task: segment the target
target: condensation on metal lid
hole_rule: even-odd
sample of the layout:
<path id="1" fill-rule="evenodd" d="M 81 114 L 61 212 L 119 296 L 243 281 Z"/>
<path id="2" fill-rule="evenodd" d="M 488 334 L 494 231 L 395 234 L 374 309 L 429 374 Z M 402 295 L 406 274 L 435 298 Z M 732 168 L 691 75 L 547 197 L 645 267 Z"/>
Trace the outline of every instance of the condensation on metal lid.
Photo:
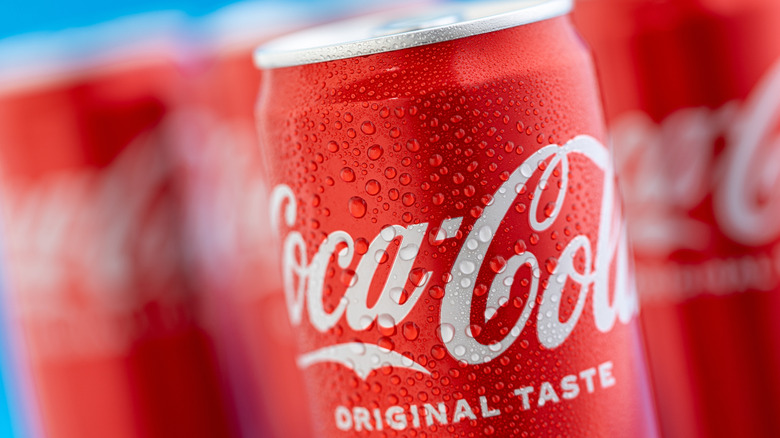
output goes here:
<path id="1" fill-rule="evenodd" d="M 505 29 L 544 20 L 571 12 L 574 0 L 514 0 L 510 1 L 438 4 L 412 10 L 388 12 L 320 26 L 275 39 L 257 49 L 254 55 L 255 64 L 261 68 L 275 68 L 302 65 L 368 55 L 442 42 Z"/>

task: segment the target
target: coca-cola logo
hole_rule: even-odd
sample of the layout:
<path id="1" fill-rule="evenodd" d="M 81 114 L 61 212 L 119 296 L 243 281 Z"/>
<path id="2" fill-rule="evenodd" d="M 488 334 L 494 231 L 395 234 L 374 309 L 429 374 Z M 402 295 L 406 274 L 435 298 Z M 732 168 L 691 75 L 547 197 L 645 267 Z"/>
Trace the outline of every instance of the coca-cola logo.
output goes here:
<path id="1" fill-rule="evenodd" d="M 780 182 L 780 134 L 777 130 L 780 115 L 780 61 L 772 67 L 745 102 L 730 102 L 715 110 L 701 107 L 683 109 L 671 114 L 659 125 L 643 113 L 625 114 L 614 123 L 612 133 L 616 147 L 617 165 L 627 201 L 632 241 L 639 250 L 647 254 L 666 255 L 678 249 L 704 250 L 716 235 L 722 234 L 736 243 L 750 247 L 757 247 L 775 242 L 780 236 L 780 193 L 776 188 Z M 712 203 L 712 219 L 692 216 L 691 212 L 706 201 L 709 196 Z"/>
<path id="2" fill-rule="evenodd" d="M 608 150 L 591 136 L 578 136 L 564 145 L 548 145 L 536 151 L 514 170 L 499 188 L 470 229 L 450 270 L 450 276 L 441 305 L 439 337 L 448 340 L 445 347 L 452 357 L 470 364 L 487 363 L 501 356 L 523 334 L 534 307 L 539 303 L 536 335 L 541 345 L 552 350 L 564 343 L 582 316 L 588 296 L 592 290 L 594 326 L 601 332 L 609 332 L 617 321 L 627 323 L 638 312 L 637 300 L 630 276 L 625 232 L 614 188 L 614 177 Z M 424 272 L 405 301 L 398 298 L 414 266 L 426 266 L 418 261 L 420 245 L 429 233 L 439 240 L 453 239 L 464 220 L 460 217 L 443 220 L 441 224 L 388 225 L 373 240 L 364 256 L 356 261 L 355 241 L 348 231 L 331 231 L 310 257 L 303 235 L 294 229 L 298 212 L 296 195 L 290 187 L 282 184 L 275 187 L 270 204 L 272 226 L 283 235 L 282 262 L 285 295 L 292 325 L 301 325 L 305 311 L 313 328 L 324 333 L 344 318 L 351 329 L 359 333 L 375 324 L 386 327 L 401 326 L 430 282 L 431 271 Z M 583 188 L 601 194 L 597 243 L 595 249 L 587 236 L 574 236 L 560 253 L 549 281 L 541 285 L 539 260 L 533 252 L 526 251 L 509 258 L 505 267 L 495 277 L 488 291 L 488 310 L 509 299 L 510 285 L 522 266 L 531 266 L 530 294 L 520 316 L 503 339 L 487 345 L 468 335 L 477 275 L 487 252 L 521 187 L 525 187 L 537 173 L 536 187 L 528 187 L 535 195 L 527 212 L 528 224 L 535 232 L 547 231 L 558 218 L 568 193 L 570 158 L 573 154 L 583 157 L 604 172 L 604 186 Z M 301 355 L 298 364 L 304 368 L 319 362 L 337 362 L 351 369 L 363 379 L 372 371 L 388 365 L 429 373 L 424 367 L 407 357 L 377 345 L 351 342 L 324 347 Z M 323 306 L 324 282 L 331 258 L 343 270 L 356 262 L 355 277 L 337 306 L 329 312 Z M 400 238 L 401 243 L 384 286 L 374 305 L 368 306 L 369 290 L 381 260 L 373 254 L 382 253 L 392 241 Z M 561 321 L 562 290 L 568 281 L 578 285 L 580 290 L 573 312 L 565 321 Z M 555 202 L 540 207 L 541 194 L 555 169 L 561 169 L 562 179 Z M 584 254 L 584 267 L 575 267 L 574 254 Z M 484 321 L 495 318 L 495 312 L 486 311 Z M 544 207 L 546 215 L 537 214 Z"/>

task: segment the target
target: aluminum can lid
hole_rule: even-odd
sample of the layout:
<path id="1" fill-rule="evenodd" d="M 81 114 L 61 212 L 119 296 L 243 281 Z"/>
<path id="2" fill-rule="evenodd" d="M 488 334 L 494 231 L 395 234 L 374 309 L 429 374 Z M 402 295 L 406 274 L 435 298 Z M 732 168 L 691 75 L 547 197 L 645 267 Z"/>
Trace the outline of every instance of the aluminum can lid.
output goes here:
<path id="1" fill-rule="evenodd" d="M 302 65 L 369 55 L 437 43 L 496 31 L 553 18 L 571 12 L 574 0 L 513 0 L 490 2 L 441 4 L 401 11 L 385 12 L 320 26 L 277 38 L 258 48 L 253 56 L 258 67 L 267 69 Z"/>

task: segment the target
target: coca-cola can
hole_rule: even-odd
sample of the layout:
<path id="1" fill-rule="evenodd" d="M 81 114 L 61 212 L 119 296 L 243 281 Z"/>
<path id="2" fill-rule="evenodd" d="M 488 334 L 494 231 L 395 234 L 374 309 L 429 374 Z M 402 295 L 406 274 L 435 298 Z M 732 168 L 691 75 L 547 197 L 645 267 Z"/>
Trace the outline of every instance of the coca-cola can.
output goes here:
<path id="1" fill-rule="evenodd" d="M 636 255 L 638 284 L 649 357 L 663 431 L 669 437 L 779 436 L 780 428 L 777 399 L 780 395 L 780 195 L 777 190 L 780 156 L 780 3 L 773 0 L 591 0 L 578 3 L 577 23 L 594 50 L 604 86 L 606 106 L 617 157 L 619 178 L 625 195 L 629 228 Z"/>
<path id="2" fill-rule="evenodd" d="M 656 436 L 654 410 L 648 383 L 622 215 L 591 61 L 567 15 L 572 5 L 568 0 L 442 5 L 405 14 L 381 14 L 313 29 L 275 40 L 256 51 L 256 61 L 263 71 L 257 118 L 272 189 L 269 206 L 271 222 L 282 244 L 279 260 L 288 315 L 298 338 L 297 364 L 306 381 L 317 436 L 566 436 L 571 437 Z"/>
<path id="3" fill-rule="evenodd" d="M 52 39 L 35 35 L 7 43 L 0 52 L 17 56 L 14 69 L 0 71 L 0 200 L 9 312 L 24 339 L 25 353 L 42 435 L 50 438 L 235 437 L 232 409 L 223 388 L 211 335 L 201 322 L 202 305 L 198 289 L 186 267 L 183 184 L 172 146 L 185 138 L 181 105 L 187 93 L 175 35 L 168 27 L 152 29 L 155 19 L 140 19 L 63 32 Z"/>

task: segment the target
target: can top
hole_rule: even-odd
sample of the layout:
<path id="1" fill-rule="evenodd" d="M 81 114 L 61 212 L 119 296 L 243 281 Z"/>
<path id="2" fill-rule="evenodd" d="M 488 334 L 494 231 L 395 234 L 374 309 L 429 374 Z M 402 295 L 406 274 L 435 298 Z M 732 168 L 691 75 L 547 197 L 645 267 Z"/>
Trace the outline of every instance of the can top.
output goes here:
<path id="1" fill-rule="evenodd" d="M 386 12 L 320 26 L 275 39 L 257 49 L 254 55 L 255 64 L 259 67 L 268 69 L 303 65 L 380 53 L 458 39 L 532 23 L 566 14 L 572 10 L 573 0 L 514 0 L 506 1 L 440 4 L 402 11 Z"/>

